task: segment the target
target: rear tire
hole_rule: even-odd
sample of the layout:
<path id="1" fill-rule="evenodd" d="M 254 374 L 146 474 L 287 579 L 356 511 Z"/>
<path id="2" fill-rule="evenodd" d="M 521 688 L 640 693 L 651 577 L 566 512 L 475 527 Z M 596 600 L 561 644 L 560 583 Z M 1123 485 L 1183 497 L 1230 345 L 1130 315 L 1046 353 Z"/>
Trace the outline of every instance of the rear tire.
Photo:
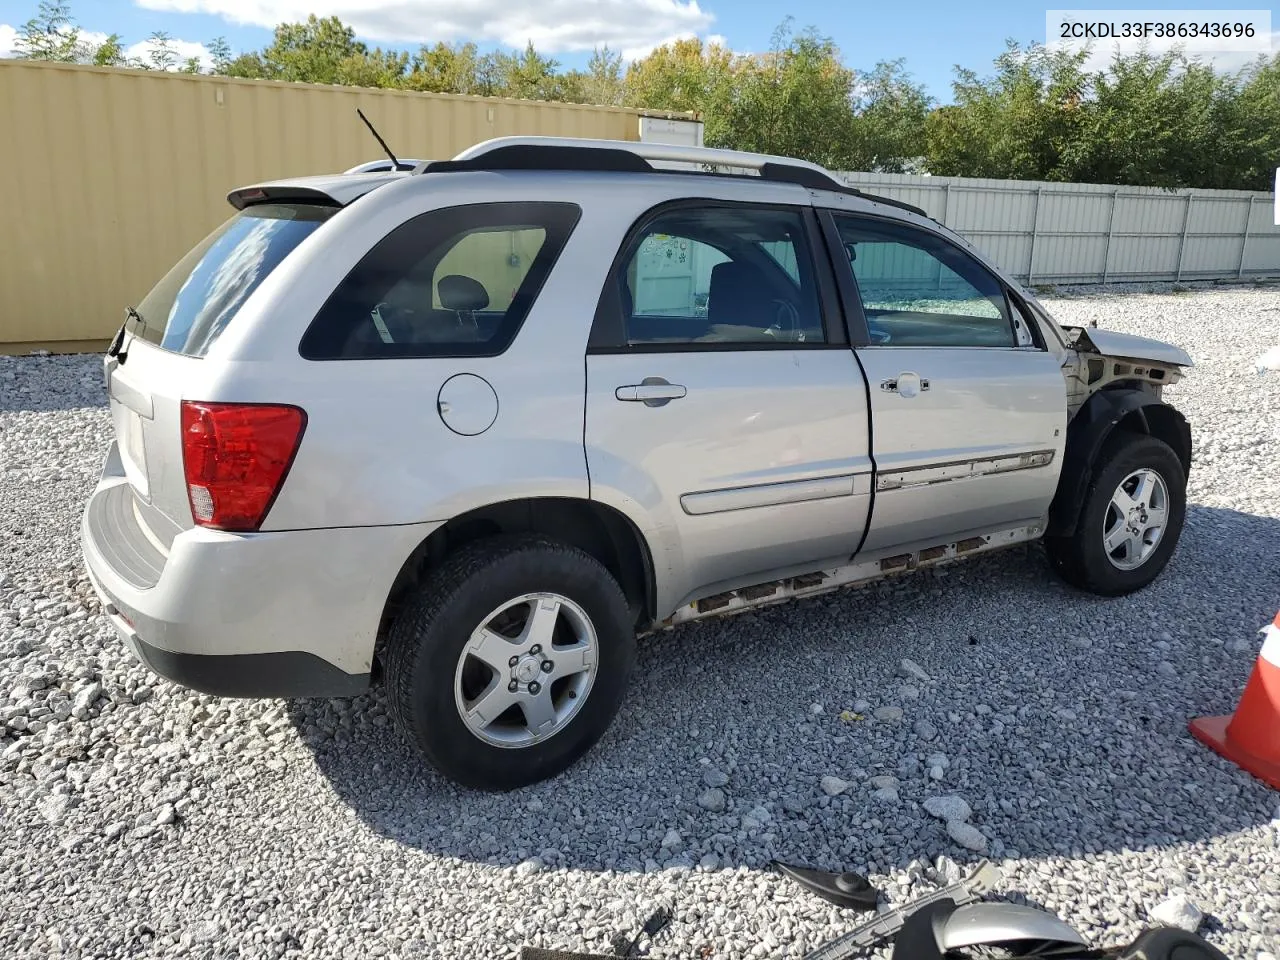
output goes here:
<path id="1" fill-rule="evenodd" d="M 569 768 L 601 738 L 619 708 L 635 658 L 635 634 L 623 592 L 605 567 L 589 554 L 538 534 L 487 539 L 465 546 L 434 569 L 392 626 L 383 658 L 391 711 L 398 725 L 441 773 L 463 785 L 488 790 L 509 790 L 544 780 Z"/>
<path id="2" fill-rule="evenodd" d="M 1110 439 L 1091 478 L 1074 535 L 1063 537 L 1047 537 L 1044 542 L 1052 566 L 1064 580 L 1081 589 L 1103 596 L 1122 596 L 1146 587 L 1163 571 L 1176 548 L 1185 521 L 1186 503 L 1186 474 L 1173 448 L 1153 436 L 1123 432 Z"/>

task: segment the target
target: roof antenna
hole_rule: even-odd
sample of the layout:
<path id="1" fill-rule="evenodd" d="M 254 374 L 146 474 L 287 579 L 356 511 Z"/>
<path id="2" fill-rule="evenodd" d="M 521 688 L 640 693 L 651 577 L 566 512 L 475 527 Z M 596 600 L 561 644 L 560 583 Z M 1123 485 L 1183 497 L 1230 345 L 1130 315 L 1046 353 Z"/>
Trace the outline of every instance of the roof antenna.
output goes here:
<path id="1" fill-rule="evenodd" d="M 401 164 L 385 141 L 378 133 L 372 124 L 363 113 L 361 109 L 357 107 L 357 114 L 391 160 L 393 165 L 393 169 L 398 171 L 407 167 L 407 164 Z"/>

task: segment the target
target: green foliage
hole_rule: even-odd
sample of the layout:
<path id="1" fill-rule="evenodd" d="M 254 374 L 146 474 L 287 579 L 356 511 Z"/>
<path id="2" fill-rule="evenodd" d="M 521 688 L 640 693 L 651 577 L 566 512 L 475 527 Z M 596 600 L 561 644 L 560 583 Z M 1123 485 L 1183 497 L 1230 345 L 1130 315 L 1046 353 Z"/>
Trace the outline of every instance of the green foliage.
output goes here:
<path id="1" fill-rule="evenodd" d="M 473 94 L 477 92 L 478 80 L 479 55 L 475 44 L 452 45 L 441 42 L 432 47 L 424 46 L 413 56 L 409 70 L 403 81 L 403 87 L 413 90 L 440 93 Z"/>
<path id="2" fill-rule="evenodd" d="M 1280 55 L 1261 59 L 1235 76 L 1221 74 L 1176 52 L 1157 56 L 1145 50 L 1114 58 L 1106 70 L 1087 74 L 1082 67 L 1087 54 L 1052 53 L 1037 45 L 1022 49 L 1013 43 L 996 61 L 996 73 L 984 79 L 957 66 L 953 104 L 930 113 L 926 124 L 928 169 L 934 174 L 1178 187 L 1269 189 L 1280 159 Z"/>
<path id="3" fill-rule="evenodd" d="M 225 74 L 232 60 L 232 54 L 230 46 L 225 37 L 220 36 L 214 38 L 207 46 L 212 62 L 212 74 Z"/>
<path id="4" fill-rule="evenodd" d="M 69 5 L 61 0 L 41 0 L 36 16 L 28 20 L 20 27 L 15 46 L 19 57 L 25 59 L 64 62 L 83 62 L 88 52 L 80 37 L 80 30 L 71 18 Z"/>
<path id="5" fill-rule="evenodd" d="M 168 33 L 161 31 L 156 31 L 147 39 L 151 46 L 144 59 L 139 65 L 146 69 L 153 69 L 165 71 L 174 69 L 177 65 L 179 59 L 177 54 L 172 47 L 172 38 Z"/>
<path id="6" fill-rule="evenodd" d="M 793 37 L 789 20 L 775 32 L 770 53 L 738 61 L 724 145 L 757 152 L 796 157 L 836 169 L 849 167 L 852 156 L 851 150 L 855 73 L 843 65 L 833 42 L 811 30 Z"/>
<path id="7" fill-rule="evenodd" d="M 121 34 L 113 33 L 102 42 L 93 53 L 91 61 L 95 66 L 124 66 L 127 59 L 124 52 Z"/>
<path id="8" fill-rule="evenodd" d="M 1037 44 L 1023 51 L 1013 42 L 995 61 L 996 74 L 982 80 L 972 71 L 957 67 L 953 88 L 955 104 L 933 112 L 925 124 L 928 170 L 939 175 L 995 177 L 1021 179 L 1062 179 L 1053 175 L 1081 120 L 1080 109 L 1088 80 L 1082 70 L 1086 52 L 1049 51 Z"/>
<path id="9" fill-rule="evenodd" d="M 936 106 L 899 60 L 879 63 L 866 73 L 849 68 L 832 40 L 811 29 L 796 34 L 788 17 L 776 31 L 769 52 L 745 56 L 695 38 L 674 41 L 629 64 L 608 48 L 595 49 L 585 69 L 566 70 L 528 44 L 522 51 L 480 51 L 475 43 L 423 45 L 415 54 L 366 46 L 340 18 L 309 16 L 305 22 L 280 24 L 263 50 L 234 53 L 223 37 L 208 44 L 214 74 L 236 77 L 638 107 L 699 113 L 708 145 L 801 157 L 837 169 L 1143 185 L 1269 190 L 1280 159 L 1280 54 L 1261 58 L 1235 75 L 1221 74 L 1178 53 L 1117 56 L 1104 71 L 1086 71 L 1087 55 L 1009 43 L 987 76 L 956 66 L 952 103 Z M 180 59 L 168 34 L 154 33 L 147 56 L 127 63 L 120 35 L 113 34 L 96 47 L 85 42 L 65 0 L 42 0 L 37 15 L 21 27 L 17 51 L 24 58 L 196 73 L 202 68 L 198 58 Z"/>
<path id="10" fill-rule="evenodd" d="M 925 150 L 925 129 L 932 102 L 921 86 L 913 82 L 902 59 L 878 63 L 873 70 L 857 79 L 849 143 L 851 169 L 874 170 L 893 173 L 918 172 Z"/>

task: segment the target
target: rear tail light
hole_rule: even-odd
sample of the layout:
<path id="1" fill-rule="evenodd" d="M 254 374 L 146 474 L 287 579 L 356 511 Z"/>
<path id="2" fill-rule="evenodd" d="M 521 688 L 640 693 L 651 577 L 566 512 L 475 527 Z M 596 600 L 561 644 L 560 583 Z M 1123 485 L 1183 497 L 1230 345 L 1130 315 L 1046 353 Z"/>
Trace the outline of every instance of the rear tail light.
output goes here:
<path id="1" fill-rule="evenodd" d="M 281 405 L 181 402 L 182 447 L 186 482 L 193 519 L 198 525 L 240 533 L 259 529 L 282 485 L 295 456 L 306 425 L 306 413 L 299 408 Z"/>

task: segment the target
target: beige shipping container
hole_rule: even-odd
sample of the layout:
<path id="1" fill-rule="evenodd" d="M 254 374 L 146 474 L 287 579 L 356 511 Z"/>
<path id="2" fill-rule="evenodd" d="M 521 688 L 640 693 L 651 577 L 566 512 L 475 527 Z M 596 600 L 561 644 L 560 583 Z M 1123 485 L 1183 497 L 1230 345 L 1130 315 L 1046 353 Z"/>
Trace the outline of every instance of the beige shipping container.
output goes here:
<path id="1" fill-rule="evenodd" d="M 0 205 L 0 351 L 99 349 L 121 323 L 125 306 L 136 303 L 178 258 L 232 212 L 224 197 L 233 187 L 267 179 L 340 171 L 383 154 L 355 112 L 360 107 L 399 157 L 445 159 L 491 137 L 520 134 L 638 140 L 641 116 L 687 117 L 619 108 L 236 79 L 0 59 L 0 174 L 6 185 Z"/>

